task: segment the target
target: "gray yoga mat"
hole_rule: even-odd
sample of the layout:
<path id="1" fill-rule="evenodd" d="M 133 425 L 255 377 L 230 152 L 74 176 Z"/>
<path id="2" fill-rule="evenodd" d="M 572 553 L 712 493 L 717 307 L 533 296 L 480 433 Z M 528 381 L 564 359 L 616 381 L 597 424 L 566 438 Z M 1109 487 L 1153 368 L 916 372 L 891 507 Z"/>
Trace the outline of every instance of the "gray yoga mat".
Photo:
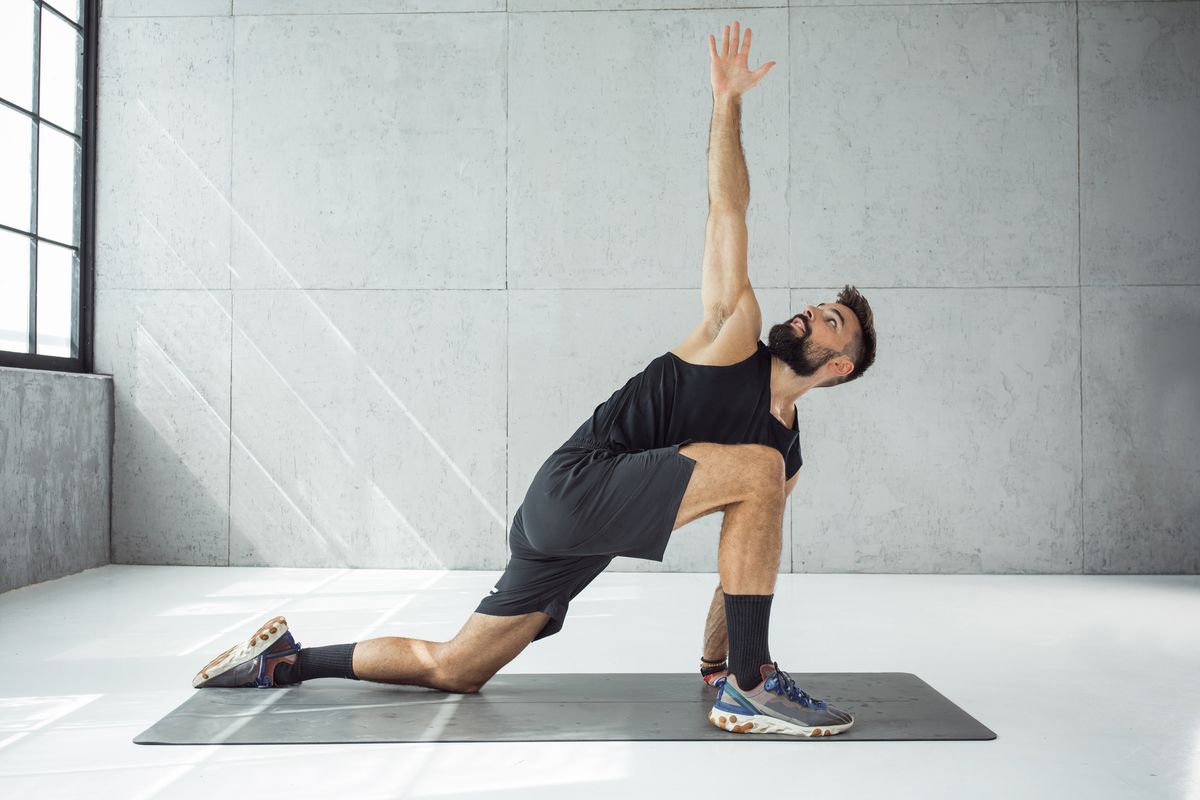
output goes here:
<path id="1" fill-rule="evenodd" d="M 477 695 L 450 694 L 423 688 L 324 678 L 291 687 L 263 689 L 202 689 L 132 741 L 139 744 L 310 744 L 319 743 L 690 740 L 865 741 L 896 740 L 992 740 L 997 735 L 912 673 L 789 673 L 805 691 L 855 715 L 855 726 L 840 734 L 812 739 L 778 734 L 737 734 L 720 730 L 706 720 L 716 694 L 694 674 L 497 674 Z"/>

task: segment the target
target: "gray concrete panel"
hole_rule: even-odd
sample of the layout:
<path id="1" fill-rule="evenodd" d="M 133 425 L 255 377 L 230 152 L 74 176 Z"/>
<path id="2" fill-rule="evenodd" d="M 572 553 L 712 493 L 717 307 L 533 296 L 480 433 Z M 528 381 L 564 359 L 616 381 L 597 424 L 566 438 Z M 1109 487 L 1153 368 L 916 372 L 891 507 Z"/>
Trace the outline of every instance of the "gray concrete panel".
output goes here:
<path id="1" fill-rule="evenodd" d="M 507 9 L 511 12 L 558 12 L 591 11 L 647 12 L 667 10 L 690 11 L 713 9 L 737 10 L 747 6 L 755 11 L 772 7 L 787 8 L 786 0 L 700 0 L 507 0 Z M 740 18 L 744 24 L 748 16 L 744 12 Z"/>
<path id="2" fill-rule="evenodd" d="M 113 563 L 217 565 L 227 564 L 230 388 L 230 291 L 104 290 L 98 292 L 96 326 L 96 370 L 113 375 L 115 400 L 112 547 Z"/>
<path id="3" fill-rule="evenodd" d="M 793 572 L 1065 573 L 1081 571 L 1079 344 L 1078 289 L 869 289 L 862 292 L 871 304 L 880 341 L 876 364 L 859 379 L 843 386 L 815 390 L 798 401 L 806 459 L 793 499 Z M 792 290 L 793 305 L 832 297 L 833 291 Z"/>
<path id="4" fill-rule="evenodd" d="M 504 12 L 506 0 L 233 0 L 233 14 L 238 15 L 298 14 L 364 14 L 442 12 Z"/>
<path id="5" fill-rule="evenodd" d="M 1083 287 L 1084 495 L 1085 571 L 1091 573 L 1196 574 L 1200 569 L 1200 368 L 1196 352 L 1200 342 L 1200 287 Z"/>
<path id="6" fill-rule="evenodd" d="M 1083 284 L 1200 284 L 1200 4 L 1191 2 L 1113 3 L 1080 4 L 1080 180 Z"/>
<path id="7" fill-rule="evenodd" d="M 504 287 L 505 16 L 492 14 L 424 15 L 271 16 L 239 19 L 236 28 L 233 181 L 236 209 L 233 256 L 234 288 L 297 288 L 498 289 Z"/>
<path id="8" fill-rule="evenodd" d="M 233 385 L 231 561 L 235 565 L 390 567 L 497 569 L 504 564 L 505 506 L 505 296 L 502 292 L 297 291 L 261 290 L 236 292 Z"/>
<path id="9" fill-rule="evenodd" d="M 227 16 L 231 14 L 233 0 L 103 0 L 102 17 L 150 17 L 173 16 Z"/>
<path id="10" fill-rule="evenodd" d="M 883 286 L 937 286 L 956 287 L 1077 285 L 1077 155 L 1074 6 L 1070 4 L 984 4 L 800 8 L 791 10 L 790 175 L 790 285 L 835 285 L 852 269 L 859 284 Z M 762 42 L 760 51 L 765 59 L 772 45 Z"/>
<path id="11" fill-rule="evenodd" d="M 229 289 L 231 116 L 232 84 L 232 19 L 211 18 L 105 19 L 101 20 L 98 105 L 96 287 L 103 289 L 132 288 Z"/>
<path id="12" fill-rule="evenodd" d="M 111 477 L 113 381 L 107 376 L 0 368 L 0 592 L 60 577 L 109 563 L 109 512 Z"/>

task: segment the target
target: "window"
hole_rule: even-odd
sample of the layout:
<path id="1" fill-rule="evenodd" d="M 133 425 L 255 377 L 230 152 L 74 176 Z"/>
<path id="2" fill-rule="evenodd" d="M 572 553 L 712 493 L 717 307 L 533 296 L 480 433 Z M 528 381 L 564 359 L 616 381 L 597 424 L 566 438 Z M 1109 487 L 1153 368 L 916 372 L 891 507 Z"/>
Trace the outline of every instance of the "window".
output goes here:
<path id="1" fill-rule="evenodd" d="M 92 366 L 92 307 L 96 48 L 99 0 L 0 0 L 0 365 L 90 373 Z"/>

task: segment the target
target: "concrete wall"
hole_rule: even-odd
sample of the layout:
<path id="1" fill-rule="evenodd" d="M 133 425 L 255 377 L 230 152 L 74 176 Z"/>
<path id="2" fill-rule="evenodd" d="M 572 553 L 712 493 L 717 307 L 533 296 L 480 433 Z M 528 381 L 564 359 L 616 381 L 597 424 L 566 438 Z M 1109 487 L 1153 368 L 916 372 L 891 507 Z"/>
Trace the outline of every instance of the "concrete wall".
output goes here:
<path id="1" fill-rule="evenodd" d="M 710 95 L 707 35 L 736 18 L 754 30 L 751 63 L 780 62 L 744 101 L 743 138 L 751 176 L 749 269 L 768 326 L 854 282 L 874 303 L 880 340 L 877 366 L 860 382 L 800 399 L 805 468 L 785 519 L 784 571 L 1193 573 L 1200 569 L 1197 486 L 1200 481 L 1200 374 L 1195 357 L 1200 304 L 1200 2 L 930 3 L 662 10 L 664 0 L 406 2 L 402 0 L 107 1 L 101 33 L 98 362 L 116 378 L 113 555 L 121 563 L 502 568 L 509 522 L 541 460 L 629 376 L 679 342 L 699 319 Z M 677 532 L 662 569 L 714 570 L 720 514 Z M 613 569 L 659 569 L 658 565 L 619 558 Z"/>
<path id="2" fill-rule="evenodd" d="M 0 368 L 0 592 L 64 576 L 109 562 L 109 509 L 112 443 L 113 381 L 105 376 Z"/>

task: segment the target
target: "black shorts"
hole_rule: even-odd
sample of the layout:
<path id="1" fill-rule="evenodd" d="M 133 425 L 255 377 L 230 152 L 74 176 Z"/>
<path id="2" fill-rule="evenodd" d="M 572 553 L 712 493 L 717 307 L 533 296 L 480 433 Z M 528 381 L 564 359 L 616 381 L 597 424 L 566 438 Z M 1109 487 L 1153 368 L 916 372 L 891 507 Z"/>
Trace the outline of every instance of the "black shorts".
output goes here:
<path id="1" fill-rule="evenodd" d="M 514 518 L 509 537 L 510 559 L 494 590 L 475 608 L 478 613 L 508 617 L 540 610 L 552 617 L 534 640 L 550 636 L 561 630 L 569 603 L 619 555 L 661 562 L 696 461 L 678 451 L 692 439 L 667 447 L 621 453 L 590 441 L 571 440 L 553 452 L 537 472 Z"/>

